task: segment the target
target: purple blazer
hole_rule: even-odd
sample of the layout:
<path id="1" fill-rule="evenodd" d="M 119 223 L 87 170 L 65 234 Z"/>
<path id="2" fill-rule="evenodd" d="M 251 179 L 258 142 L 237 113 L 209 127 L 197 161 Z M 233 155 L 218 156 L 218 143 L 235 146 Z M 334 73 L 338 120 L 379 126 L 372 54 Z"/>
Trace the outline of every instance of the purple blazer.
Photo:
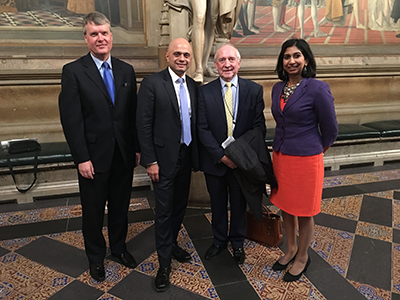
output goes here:
<path id="1" fill-rule="evenodd" d="M 334 99 L 332 95 L 328 84 L 313 78 L 304 78 L 287 102 L 282 112 L 280 106 L 280 99 L 285 82 L 282 81 L 275 84 L 272 90 L 272 104 L 271 108 L 276 124 L 275 134 L 272 146 L 274 151 L 289 155 L 304 156 L 316 155 L 322 153 L 324 147 L 328 147 L 332 145 L 336 139 L 338 132 L 338 128 L 334 105 Z"/>

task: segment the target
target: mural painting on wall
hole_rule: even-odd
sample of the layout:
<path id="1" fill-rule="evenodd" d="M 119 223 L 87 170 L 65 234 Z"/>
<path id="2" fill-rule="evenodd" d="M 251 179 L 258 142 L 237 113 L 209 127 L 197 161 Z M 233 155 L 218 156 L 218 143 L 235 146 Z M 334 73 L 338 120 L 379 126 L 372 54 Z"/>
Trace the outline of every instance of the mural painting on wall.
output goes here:
<path id="1" fill-rule="evenodd" d="M 111 21 L 112 25 L 119 25 L 120 21 L 120 12 L 119 1 L 111 0 L 0 0 L 0 29 L 7 29 L 7 27 L 22 27 L 26 28 L 45 27 L 49 28 L 65 26 L 72 27 L 82 27 L 82 17 L 89 12 L 96 10 L 106 15 Z"/>
<path id="2" fill-rule="evenodd" d="M 242 9 L 231 40 L 235 44 L 245 45 L 268 44 L 280 44 L 289 37 L 306 38 L 311 44 L 352 45 L 363 44 L 395 44 L 400 42 L 400 0 L 243 0 Z"/>
<path id="3" fill-rule="evenodd" d="M 312 44 L 345 45 L 376 44 L 387 45 L 400 43 L 400 0 L 237 0 L 241 8 L 231 39 L 231 43 L 243 45 L 279 45 L 288 38 L 295 37 L 302 37 Z M 110 18 L 113 26 L 118 26 L 120 22 L 120 12 L 119 1 L 113 0 L 0 0 L 0 30 L 5 30 L 10 27 L 14 27 L 22 29 L 40 27 L 52 28 L 64 26 L 73 27 L 81 27 L 82 16 L 94 9 L 103 13 Z M 208 2 L 204 0 L 187 0 L 171 1 L 165 0 L 165 2 L 190 2 L 197 3 Z M 226 1 L 220 3 L 237 2 L 234 0 Z M 210 1 L 215 4 L 218 0 Z"/>

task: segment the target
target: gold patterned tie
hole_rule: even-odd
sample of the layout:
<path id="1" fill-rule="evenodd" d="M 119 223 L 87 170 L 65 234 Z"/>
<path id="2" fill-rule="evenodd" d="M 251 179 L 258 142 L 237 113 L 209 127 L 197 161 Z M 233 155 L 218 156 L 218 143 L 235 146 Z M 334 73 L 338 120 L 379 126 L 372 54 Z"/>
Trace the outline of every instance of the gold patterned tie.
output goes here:
<path id="1" fill-rule="evenodd" d="M 224 96 L 225 100 L 225 108 L 227 123 L 227 133 L 228 137 L 232 135 L 233 135 L 233 98 L 231 86 L 231 82 L 227 82 L 226 84 L 227 88 L 226 92 Z"/>

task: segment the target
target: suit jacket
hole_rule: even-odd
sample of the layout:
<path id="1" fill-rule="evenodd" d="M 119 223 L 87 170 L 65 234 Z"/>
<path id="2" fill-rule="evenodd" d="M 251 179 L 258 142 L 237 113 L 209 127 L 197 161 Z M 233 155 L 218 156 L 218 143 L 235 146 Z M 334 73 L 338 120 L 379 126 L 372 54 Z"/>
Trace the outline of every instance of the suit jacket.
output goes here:
<path id="1" fill-rule="evenodd" d="M 181 141 L 181 134 L 182 128 L 178 101 L 173 84 L 172 79 L 167 68 L 160 72 L 151 75 L 144 79 L 141 84 L 138 95 L 138 105 L 137 120 L 138 134 L 141 147 L 141 164 L 145 167 L 149 164 L 157 161 L 160 168 L 159 172 L 167 176 L 171 175 L 177 163 Z M 197 85 L 194 80 L 186 75 L 186 80 L 191 102 L 191 126 L 192 140 L 191 144 L 192 160 L 192 166 L 196 171 L 198 168 L 198 161 L 197 138 L 196 126 L 197 110 Z"/>
<path id="2" fill-rule="evenodd" d="M 275 152 L 280 152 L 288 155 L 307 156 L 316 155 L 322 153 L 324 147 L 328 147 L 333 144 L 336 139 L 338 132 L 338 128 L 334 105 L 334 99 L 332 95 L 328 84 L 313 78 L 304 78 L 300 85 L 296 89 L 292 95 L 288 100 L 283 110 L 280 109 L 280 99 L 285 82 L 279 82 L 275 84 L 272 90 L 272 103 L 271 110 L 276 122 L 275 134 L 272 146 Z"/>
<path id="3" fill-rule="evenodd" d="M 76 164 L 91 160 L 94 166 L 95 172 L 105 172 L 111 167 L 115 143 L 118 143 L 122 156 L 127 167 L 133 167 L 135 163 L 135 152 L 140 152 L 135 122 L 137 100 L 136 95 L 136 78 L 132 66 L 111 56 L 115 88 L 115 105 L 113 105 L 103 80 L 90 54 L 88 54 L 71 63 L 67 64 L 63 67 L 61 84 L 62 88 L 59 98 L 59 106 L 61 121 L 66 139 L 71 150 L 71 153 Z"/>
<path id="4" fill-rule="evenodd" d="M 218 176 L 223 176 L 227 170 L 227 166 L 219 161 L 224 155 L 224 150 L 221 145 L 227 139 L 227 125 L 223 98 L 220 80 L 219 78 L 199 88 L 198 133 L 201 144 L 200 151 L 200 169 L 206 173 Z M 265 136 L 266 131 L 265 120 L 263 112 L 264 107 L 263 92 L 263 88 L 254 82 L 238 77 L 238 84 L 239 88 L 238 109 L 236 119 L 236 123 L 233 134 L 234 139 L 238 138 L 246 132 L 254 128 L 259 127 L 262 135 Z"/>
<path id="5" fill-rule="evenodd" d="M 266 183 L 270 184 L 271 189 L 277 187 L 277 183 L 273 171 L 271 158 L 265 143 L 264 137 L 258 128 L 251 129 L 228 146 L 225 150 L 226 155 L 236 164 L 238 168 L 234 169 L 234 174 L 239 183 L 246 200 L 255 217 L 260 221 L 262 220 L 262 202 L 263 194 L 266 194 Z"/>

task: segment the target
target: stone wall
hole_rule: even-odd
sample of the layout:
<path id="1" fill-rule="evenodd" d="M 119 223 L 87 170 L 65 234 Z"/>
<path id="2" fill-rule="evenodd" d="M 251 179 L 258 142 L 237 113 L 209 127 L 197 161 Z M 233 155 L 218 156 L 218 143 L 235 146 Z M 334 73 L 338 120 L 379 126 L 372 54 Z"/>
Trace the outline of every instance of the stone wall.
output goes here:
<path id="1" fill-rule="evenodd" d="M 60 91 L 60 79 L 54 79 L 42 80 L 41 84 L 32 79 L 25 79 L 18 82 L 9 83 L 0 81 L 0 140 L 7 140 L 13 138 L 38 138 L 40 142 L 64 141 L 59 120 L 58 105 L 58 95 Z M 400 75 L 384 76 L 385 75 L 375 76 L 363 76 L 343 77 L 335 76 L 328 77 L 324 75 L 320 79 L 325 81 L 330 85 L 335 101 L 337 115 L 339 123 L 354 123 L 361 124 L 367 122 L 379 120 L 400 119 Z M 270 110 L 271 103 L 270 95 L 273 84 L 278 81 L 272 77 L 267 78 L 253 79 L 264 87 L 265 115 L 268 127 L 275 126 Z M 244 77 L 252 78 L 244 73 Z M 140 76 L 138 87 L 142 78 Z"/>
<path id="2" fill-rule="evenodd" d="M 14 138 L 38 138 L 39 142 L 65 141 L 59 120 L 58 105 L 58 96 L 60 89 L 61 68 L 63 64 L 77 58 L 69 55 L 60 59 L 41 57 L 32 59 L 8 58 L 2 60 L 3 67 L 0 71 L 0 140 L 6 140 Z M 400 72 L 395 64 L 392 68 L 382 67 L 345 67 L 334 62 L 331 66 L 321 64 L 318 78 L 325 81 L 330 85 L 335 101 L 337 116 L 340 123 L 355 123 L 359 124 L 377 120 L 400 119 Z M 2 196 L 0 200 L 15 199 L 22 203 L 32 201 L 33 197 L 61 193 L 73 193 L 78 192 L 74 169 L 55 171 L 64 179 L 56 181 L 48 180 L 55 178 L 53 172 L 45 172 L 39 173 L 39 179 L 31 194 L 24 196 L 18 193 L 6 173 L 0 176 Z M 271 103 L 270 96 L 272 87 L 277 81 L 277 76 L 273 72 L 276 56 L 265 57 L 247 56 L 244 50 L 244 54 L 240 76 L 254 80 L 264 87 L 265 111 L 267 127 L 271 128 L 275 126 L 270 110 Z M 165 63 L 158 57 L 163 57 L 158 48 L 147 47 L 139 47 L 135 48 L 125 47 L 115 50 L 114 55 L 121 58 L 134 66 L 138 76 L 138 87 L 144 77 L 159 70 Z M 204 207 L 210 204 L 203 173 L 197 171 L 193 176 L 189 202 L 190 206 Z M 143 168 L 137 171 L 135 182 L 140 182 L 146 185 L 150 184 Z M 81 47 L 78 52 L 81 56 L 87 52 L 85 47 Z M 66 183 L 65 179 L 68 174 L 70 180 Z"/>

